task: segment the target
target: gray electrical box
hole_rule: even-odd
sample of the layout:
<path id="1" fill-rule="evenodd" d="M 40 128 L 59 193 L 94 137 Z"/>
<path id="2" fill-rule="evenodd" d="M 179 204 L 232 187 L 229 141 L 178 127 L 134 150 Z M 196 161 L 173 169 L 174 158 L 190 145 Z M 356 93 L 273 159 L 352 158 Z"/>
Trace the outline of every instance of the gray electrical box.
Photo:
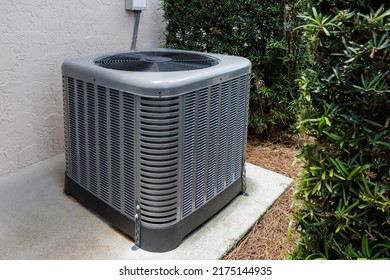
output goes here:
<path id="1" fill-rule="evenodd" d="M 125 0 L 125 9 L 128 10 L 146 10 L 147 0 Z"/>

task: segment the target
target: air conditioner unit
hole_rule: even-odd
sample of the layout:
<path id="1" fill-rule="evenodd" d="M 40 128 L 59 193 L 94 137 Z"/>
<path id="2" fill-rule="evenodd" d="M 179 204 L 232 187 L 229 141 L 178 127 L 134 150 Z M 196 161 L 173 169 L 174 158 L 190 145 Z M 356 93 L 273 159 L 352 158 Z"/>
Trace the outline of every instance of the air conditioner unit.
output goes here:
<path id="1" fill-rule="evenodd" d="M 155 49 L 77 58 L 65 61 L 62 66 L 64 102 L 66 171 L 64 191 L 101 216 L 110 224 L 134 238 L 136 244 L 147 251 L 162 252 L 176 248 L 185 236 L 212 216 L 245 189 L 245 151 L 248 101 L 251 63 L 242 57 L 166 49 Z"/>

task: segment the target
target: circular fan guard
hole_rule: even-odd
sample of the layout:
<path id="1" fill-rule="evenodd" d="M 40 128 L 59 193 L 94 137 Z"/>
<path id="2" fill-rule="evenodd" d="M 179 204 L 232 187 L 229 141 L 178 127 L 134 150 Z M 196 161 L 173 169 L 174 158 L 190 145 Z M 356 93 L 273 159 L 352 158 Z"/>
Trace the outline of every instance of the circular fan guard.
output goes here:
<path id="1" fill-rule="evenodd" d="M 102 67 L 116 70 L 146 72 L 162 72 L 183 71 L 203 69 L 219 64 L 219 60 L 211 56 L 200 54 L 196 54 L 188 52 L 178 52 L 156 51 L 151 52 L 133 52 L 116 54 L 99 58 L 94 63 Z"/>

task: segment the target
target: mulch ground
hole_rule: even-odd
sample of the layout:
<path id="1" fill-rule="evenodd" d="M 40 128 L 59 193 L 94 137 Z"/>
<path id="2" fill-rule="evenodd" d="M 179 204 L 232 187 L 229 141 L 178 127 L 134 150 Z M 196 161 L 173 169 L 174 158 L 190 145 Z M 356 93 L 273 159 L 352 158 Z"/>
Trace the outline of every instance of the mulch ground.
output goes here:
<path id="1" fill-rule="evenodd" d="M 290 186 L 275 202 L 261 218 L 257 222 L 247 234 L 223 259 L 228 260 L 281 260 L 286 259 L 286 253 L 295 248 L 294 238 L 295 234 L 292 230 L 292 238 L 289 242 L 287 235 L 288 226 L 292 212 L 291 206 L 292 202 L 291 198 L 294 190 L 294 186 Z M 247 162 L 287 176 L 291 178 L 296 179 L 301 169 L 301 165 L 297 163 L 293 165 L 294 158 L 297 152 L 297 141 L 281 143 L 265 143 L 258 140 L 249 139 L 247 147 Z"/>

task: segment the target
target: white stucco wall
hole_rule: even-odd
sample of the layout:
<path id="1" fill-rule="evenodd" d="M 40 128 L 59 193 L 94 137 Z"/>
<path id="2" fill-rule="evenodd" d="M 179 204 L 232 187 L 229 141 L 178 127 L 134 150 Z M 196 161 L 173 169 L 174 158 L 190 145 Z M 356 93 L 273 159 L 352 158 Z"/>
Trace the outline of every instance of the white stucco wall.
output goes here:
<path id="1" fill-rule="evenodd" d="M 124 0 L 1 0 L 0 11 L 0 175 L 4 174 L 16 169 L 53 156 L 63 152 L 64 147 L 63 134 L 63 120 L 61 63 L 68 58 L 92 54 L 126 50 L 130 48 L 134 24 L 134 14 L 124 10 Z M 142 13 L 137 45 L 138 48 L 159 47 L 162 26 L 162 11 L 158 0 L 148 0 L 148 9 Z"/>

